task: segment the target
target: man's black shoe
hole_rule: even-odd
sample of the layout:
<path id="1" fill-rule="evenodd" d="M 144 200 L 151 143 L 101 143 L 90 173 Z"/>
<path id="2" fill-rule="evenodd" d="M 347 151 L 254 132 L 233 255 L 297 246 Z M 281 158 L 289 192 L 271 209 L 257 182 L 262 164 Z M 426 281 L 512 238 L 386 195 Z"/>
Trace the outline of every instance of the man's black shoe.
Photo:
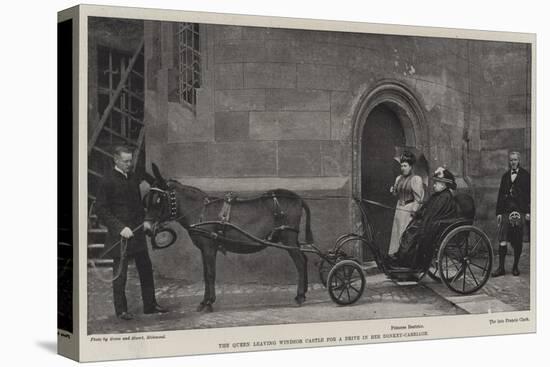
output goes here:
<path id="1" fill-rule="evenodd" d="M 520 274 L 519 269 L 517 268 L 513 268 L 512 273 L 513 276 L 519 276 Z"/>
<path id="2" fill-rule="evenodd" d="M 122 313 L 117 315 L 118 318 L 124 320 L 132 320 L 134 318 L 132 314 L 128 312 L 122 312 Z"/>
<path id="3" fill-rule="evenodd" d="M 504 276 L 505 274 L 505 270 L 503 268 L 499 268 L 495 270 L 496 271 L 492 273 L 492 277 L 497 277 Z"/>
<path id="4" fill-rule="evenodd" d="M 169 310 L 160 306 L 161 305 L 155 304 L 150 308 L 148 308 L 144 310 L 144 313 L 147 314 L 161 313 L 165 313 L 169 312 Z"/>

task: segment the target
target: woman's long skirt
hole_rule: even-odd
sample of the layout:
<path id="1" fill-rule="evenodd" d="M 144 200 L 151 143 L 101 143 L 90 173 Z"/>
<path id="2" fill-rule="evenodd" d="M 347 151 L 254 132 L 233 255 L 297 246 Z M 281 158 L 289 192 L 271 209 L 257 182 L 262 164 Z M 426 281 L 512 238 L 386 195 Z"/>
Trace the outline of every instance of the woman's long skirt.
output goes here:
<path id="1" fill-rule="evenodd" d="M 412 218 L 411 213 L 416 209 L 418 205 L 415 201 L 404 205 L 400 205 L 398 201 L 396 208 L 392 228 L 391 238 L 388 253 L 390 255 L 395 254 L 399 248 L 400 240 L 402 234 L 408 225 Z"/>

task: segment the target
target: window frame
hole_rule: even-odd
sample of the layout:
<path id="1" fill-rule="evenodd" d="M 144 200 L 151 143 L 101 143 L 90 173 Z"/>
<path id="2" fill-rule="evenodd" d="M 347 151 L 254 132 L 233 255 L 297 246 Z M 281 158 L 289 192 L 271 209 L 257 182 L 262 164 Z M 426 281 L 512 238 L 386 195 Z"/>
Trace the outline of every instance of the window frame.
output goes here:
<path id="1" fill-rule="evenodd" d="M 202 82 L 202 63 L 200 27 L 199 23 L 189 23 L 183 22 L 177 23 L 176 32 L 177 53 L 178 67 L 178 85 L 177 92 L 179 103 L 189 108 L 195 112 L 197 103 L 197 90 L 201 88 Z"/>

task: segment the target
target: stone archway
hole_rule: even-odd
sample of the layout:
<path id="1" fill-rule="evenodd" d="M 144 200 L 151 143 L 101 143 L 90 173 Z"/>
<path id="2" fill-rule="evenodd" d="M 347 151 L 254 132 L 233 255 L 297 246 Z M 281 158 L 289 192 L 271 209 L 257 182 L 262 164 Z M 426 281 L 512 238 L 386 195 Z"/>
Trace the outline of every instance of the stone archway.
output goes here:
<path id="1" fill-rule="evenodd" d="M 391 205 L 392 197 L 383 194 L 393 182 L 396 172 L 392 172 L 393 157 L 399 155 L 398 148 L 406 148 L 411 150 L 419 157 L 419 161 L 425 163 L 429 160 L 428 141 L 428 129 L 421 101 L 403 84 L 393 81 L 383 81 L 366 93 L 360 100 L 353 117 L 352 144 L 353 148 L 352 165 L 352 194 L 358 198 L 365 198 L 366 190 L 372 195 L 380 194 L 381 201 L 386 200 L 386 204 Z M 380 227 L 375 229 L 381 237 L 380 242 L 390 242 L 385 238 L 391 231 L 391 221 L 394 213 L 380 213 L 372 225 Z M 383 168 L 386 178 L 373 180 L 372 175 L 380 175 Z M 357 224 L 360 220 L 359 214 L 354 211 L 352 221 Z M 369 154 L 373 159 L 370 170 L 365 158 Z M 372 185 L 384 185 L 383 186 L 372 191 Z M 377 134 L 373 139 L 369 143 L 369 134 Z M 427 167 L 423 167 L 422 175 L 427 175 Z M 380 148 L 373 148 L 372 144 L 378 144 Z M 387 169 L 380 161 L 387 162 Z M 370 190 L 366 189 L 366 184 L 371 185 Z M 392 153 L 396 144 L 395 154 Z M 377 197 L 368 197 L 372 200 Z"/>

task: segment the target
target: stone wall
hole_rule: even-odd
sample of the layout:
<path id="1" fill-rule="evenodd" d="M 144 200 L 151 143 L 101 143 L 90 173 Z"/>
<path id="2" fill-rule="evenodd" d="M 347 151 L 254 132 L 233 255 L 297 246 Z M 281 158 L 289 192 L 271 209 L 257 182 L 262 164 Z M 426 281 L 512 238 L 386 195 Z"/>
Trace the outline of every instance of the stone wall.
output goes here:
<path id="1" fill-rule="evenodd" d="M 508 43 L 486 42 L 480 46 L 480 63 L 483 74 L 483 83 L 479 93 L 481 120 L 480 133 L 481 153 L 477 170 L 472 173 L 476 182 L 479 219 L 487 232 L 496 238 L 495 214 L 497 193 L 501 177 L 508 165 L 508 152 L 513 151 L 519 151 L 522 155 L 522 165 L 530 171 L 531 159 L 531 131 L 530 127 L 531 115 L 531 75 L 529 67 L 531 51 L 529 45 Z"/>
<path id="2" fill-rule="evenodd" d="M 88 27 L 89 31 L 88 48 L 88 133 L 92 134 L 101 117 L 102 111 L 98 111 L 98 90 L 98 73 L 103 71 L 98 70 L 98 47 L 108 47 L 132 55 L 134 54 L 142 39 L 143 35 L 143 22 L 136 20 L 130 20 L 107 18 L 90 17 Z"/>
<path id="3" fill-rule="evenodd" d="M 164 175 L 215 193 L 230 190 L 246 193 L 280 187 L 296 190 L 304 196 L 331 195 L 350 196 L 353 189 L 353 128 L 358 122 L 354 120 L 362 100 L 375 86 L 385 82 L 399 83 L 411 93 L 422 107 L 425 118 L 424 125 L 414 134 L 428 137 L 421 148 L 431 169 L 444 164 L 459 177 L 461 187 L 474 191 L 478 200 L 483 228 L 492 231 L 488 221 L 496 199 L 495 183 L 505 167 L 508 148 L 528 152 L 529 90 L 527 68 L 528 49 L 521 45 L 463 40 L 214 25 L 201 25 L 202 82 L 195 111 L 182 105 L 173 97 L 177 87 L 177 66 L 175 62 L 174 24 L 145 21 L 144 27 L 146 74 L 146 155 L 148 163 L 157 162 Z M 220 255 L 218 262 L 218 278 L 220 282 L 295 282 L 295 272 L 288 255 L 279 250 L 267 250 L 254 255 Z M 354 227 L 352 203 L 345 198 L 311 202 L 315 242 L 323 249 L 329 249 L 337 237 Z M 154 253 L 158 273 L 195 282 L 203 279 L 199 254 L 183 233 L 174 248 Z M 316 279 L 315 268 L 310 266 L 311 279 Z M 311 257 L 310 265 L 319 260 Z"/>

